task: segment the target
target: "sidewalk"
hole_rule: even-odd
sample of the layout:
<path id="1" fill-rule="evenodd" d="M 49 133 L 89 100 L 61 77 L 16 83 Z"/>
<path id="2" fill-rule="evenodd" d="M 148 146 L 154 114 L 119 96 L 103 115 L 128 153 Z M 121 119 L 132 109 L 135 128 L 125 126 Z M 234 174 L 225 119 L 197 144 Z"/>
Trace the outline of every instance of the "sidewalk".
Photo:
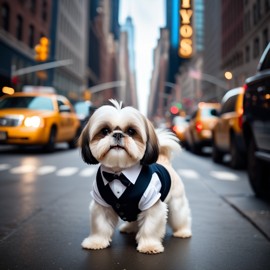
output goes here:
<path id="1" fill-rule="evenodd" d="M 229 204 L 230 204 L 241 214 L 251 222 L 270 242 L 270 203 L 259 199 L 255 197 L 225 197 Z"/>

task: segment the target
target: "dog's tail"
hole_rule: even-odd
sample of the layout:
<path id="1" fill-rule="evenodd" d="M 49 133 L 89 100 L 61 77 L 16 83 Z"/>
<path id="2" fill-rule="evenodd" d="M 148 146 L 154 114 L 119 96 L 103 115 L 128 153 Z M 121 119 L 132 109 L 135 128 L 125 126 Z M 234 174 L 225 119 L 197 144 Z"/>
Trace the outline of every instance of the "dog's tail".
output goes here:
<path id="1" fill-rule="evenodd" d="M 171 160 L 173 151 L 174 152 L 180 152 L 181 148 L 179 141 L 179 140 L 174 133 L 168 130 L 164 129 L 156 129 L 156 133 L 159 141 L 159 154 L 160 156 L 164 156 L 169 160 Z"/>

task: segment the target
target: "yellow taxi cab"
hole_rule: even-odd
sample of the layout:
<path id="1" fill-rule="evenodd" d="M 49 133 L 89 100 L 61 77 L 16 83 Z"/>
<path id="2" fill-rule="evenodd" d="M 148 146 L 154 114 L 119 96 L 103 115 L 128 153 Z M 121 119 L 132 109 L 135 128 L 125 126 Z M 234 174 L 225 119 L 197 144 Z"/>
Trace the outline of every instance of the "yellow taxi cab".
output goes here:
<path id="1" fill-rule="evenodd" d="M 185 135 L 185 131 L 188 126 L 188 121 L 186 117 L 180 116 L 175 116 L 172 121 L 172 124 L 171 129 L 176 135 L 180 141 L 180 144 L 183 146 L 185 146 L 185 140 L 186 142 Z"/>
<path id="2" fill-rule="evenodd" d="M 213 145 L 212 158 L 214 162 L 218 163 L 222 162 L 224 155 L 228 153 L 231 157 L 230 162 L 230 166 L 233 168 L 240 168 L 244 166 L 245 162 L 245 145 L 242 132 L 243 103 L 244 91 L 243 87 L 237 87 L 227 92 L 224 96 L 221 103 L 221 108 L 218 114 L 218 118 L 217 122 L 212 131 L 213 133 Z"/>
<path id="3" fill-rule="evenodd" d="M 204 146 L 211 146 L 212 140 L 212 129 L 216 122 L 217 121 L 216 112 L 220 107 L 220 103 L 212 103 L 200 102 L 197 107 L 197 108 L 191 116 L 188 128 L 186 129 L 185 134 L 186 141 L 188 148 L 192 150 L 195 153 L 200 153 Z"/>
<path id="4" fill-rule="evenodd" d="M 75 148 L 77 143 L 76 141 L 80 131 L 80 123 L 69 100 L 65 97 L 60 95 L 47 93 L 34 93 L 18 92 L 12 95 L 6 95 L 0 98 L 0 144 L 25 145 L 43 145 L 45 150 L 49 152 L 53 151 L 55 147 L 55 143 L 62 142 L 67 142 L 70 148 Z"/>

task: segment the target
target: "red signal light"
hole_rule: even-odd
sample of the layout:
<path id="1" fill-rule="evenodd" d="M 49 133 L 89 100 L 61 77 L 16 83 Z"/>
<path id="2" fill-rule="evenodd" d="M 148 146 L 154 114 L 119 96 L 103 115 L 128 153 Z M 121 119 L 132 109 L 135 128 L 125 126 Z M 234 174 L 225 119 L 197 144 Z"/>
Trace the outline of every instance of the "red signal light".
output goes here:
<path id="1" fill-rule="evenodd" d="M 238 111 L 239 116 L 238 117 L 238 124 L 240 129 L 242 129 L 243 123 L 243 108 L 240 108 Z"/>
<path id="2" fill-rule="evenodd" d="M 196 127 L 197 132 L 201 132 L 203 128 L 203 126 L 201 122 L 197 122 L 195 127 Z"/>
<path id="3" fill-rule="evenodd" d="M 19 83 L 19 78 L 16 76 L 15 76 L 11 78 L 11 82 L 14 86 L 15 85 Z"/>
<path id="4" fill-rule="evenodd" d="M 170 108 L 170 112 L 173 114 L 175 114 L 179 113 L 179 110 L 177 106 L 173 106 Z"/>

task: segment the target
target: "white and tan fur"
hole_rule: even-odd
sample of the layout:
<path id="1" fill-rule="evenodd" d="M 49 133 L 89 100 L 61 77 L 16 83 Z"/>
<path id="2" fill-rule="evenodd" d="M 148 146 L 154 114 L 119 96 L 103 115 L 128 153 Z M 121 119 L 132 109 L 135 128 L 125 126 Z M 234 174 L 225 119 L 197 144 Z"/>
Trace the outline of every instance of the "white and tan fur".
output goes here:
<path id="1" fill-rule="evenodd" d="M 147 165 L 156 162 L 164 166 L 168 171 L 171 177 L 172 182 L 169 194 L 163 203 L 160 199 L 150 208 L 141 212 L 136 222 L 126 222 L 120 225 L 120 231 L 124 233 L 136 233 L 137 249 L 140 253 L 155 254 L 165 251 L 162 243 L 165 233 L 167 220 L 173 231 L 173 236 L 183 238 L 191 237 L 191 213 L 182 181 L 174 169 L 172 168 L 170 160 L 172 151 L 179 150 L 180 146 L 176 138 L 173 133 L 166 131 L 155 131 L 153 126 L 148 119 L 143 116 L 139 111 L 131 107 L 126 107 L 122 108 L 122 104 L 110 99 L 114 106 L 106 105 L 101 107 L 94 113 L 85 127 L 80 137 L 79 141 L 83 160 L 89 164 L 96 164 L 100 163 L 107 168 L 115 172 L 120 172 L 138 163 Z M 82 243 L 82 247 L 88 249 L 102 249 L 108 247 L 112 239 L 112 236 L 118 222 L 118 216 L 111 207 L 105 207 L 92 200 L 90 207 L 90 214 L 91 230 L 90 234 Z M 116 133 L 121 133 L 120 139 L 116 141 L 115 136 Z"/>

